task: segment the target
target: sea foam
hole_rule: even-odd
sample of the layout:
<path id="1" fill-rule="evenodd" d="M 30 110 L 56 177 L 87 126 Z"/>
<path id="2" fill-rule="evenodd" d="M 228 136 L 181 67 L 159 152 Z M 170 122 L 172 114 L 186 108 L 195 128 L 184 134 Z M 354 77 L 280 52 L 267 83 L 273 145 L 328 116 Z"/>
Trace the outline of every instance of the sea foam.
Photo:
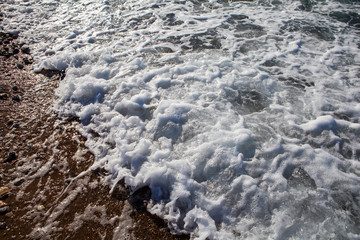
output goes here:
<path id="1" fill-rule="evenodd" d="M 97 159 L 92 168 L 105 168 L 108 173 L 108 183 L 113 186 L 122 179 L 134 191 L 145 186 L 150 187 L 152 196 L 147 210 L 165 219 L 173 233 L 190 233 L 193 239 L 236 239 L 337 238 L 356 239 L 360 237 L 359 200 L 360 167 L 359 128 L 359 43 L 358 27 L 340 20 L 335 11 L 350 14 L 359 10 L 359 5 L 353 1 L 255 1 L 251 2 L 231 1 L 48 1 L 16 1 L 4 4 L 6 17 L 2 26 L 10 31 L 19 30 L 24 41 L 32 44 L 36 72 L 45 69 L 65 71 L 66 76 L 60 83 L 54 108 L 61 117 L 78 117 L 82 124 L 80 131 L 87 139 L 86 143 Z"/>

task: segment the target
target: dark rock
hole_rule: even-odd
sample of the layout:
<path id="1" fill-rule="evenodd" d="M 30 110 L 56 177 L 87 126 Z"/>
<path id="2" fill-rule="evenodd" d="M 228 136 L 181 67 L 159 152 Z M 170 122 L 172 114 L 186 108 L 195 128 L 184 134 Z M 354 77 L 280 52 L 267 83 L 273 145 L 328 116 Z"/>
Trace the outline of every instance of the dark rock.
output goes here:
<path id="1" fill-rule="evenodd" d="M 4 93 L 6 92 L 2 89 L 0 89 L 0 94 L 3 93 Z"/>
<path id="2" fill-rule="evenodd" d="M 0 215 L 4 215 L 9 212 L 11 212 L 11 210 L 9 206 L 4 206 L 0 208 Z"/>
<path id="3" fill-rule="evenodd" d="M 21 100 L 20 96 L 16 95 L 12 97 L 12 100 L 18 102 L 22 101 Z"/>
<path id="4" fill-rule="evenodd" d="M 13 125 L 14 122 L 10 120 L 11 121 L 8 121 L 7 125 L 9 126 Z"/>
<path id="5" fill-rule="evenodd" d="M 2 230 L 6 229 L 6 223 L 4 221 L 0 221 L 0 230 Z"/>
<path id="6" fill-rule="evenodd" d="M 3 100 L 7 100 L 8 98 L 8 94 L 4 93 L 0 93 L 0 99 Z"/>
<path id="7" fill-rule="evenodd" d="M 20 63 L 17 63 L 17 67 L 20 69 L 23 69 L 24 67 L 24 65 Z"/>
<path id="8" fill-rule="evenodd" d="M 20 52 L 19 49 L 15 48 L 14 50 L 13 48 L 13 54 L 18 54 Z"/>
<path id="9" fill-rule="evenodd" d="M 23 58 L 23 62 L 27 65 L 34 63 L 32 62 L 34 61 L 30 58 Z"/>
<path id="10" fill-rule="evenodd" d="M 30 54 L 30 50 L 29 47 L 25 46 L 24 45 L 21 49 L 21 52 L 26 54 Z"/>
<path id="11" fill-rule="evenodd" d="M 129 202 L 136 210 L 141 211 L 146 210 L 146 206 L 147 202 L 151 199 L 151 189 L 147 186 L 146 186 L 137 190 L 132 194 L 130 196 Z"/>
<path id="12" fill-rule="evenodd" d="M 15 87 L 12 87 L 13 92 L 14 91 L 18 91 L 18 87 L 17 86 L 13 86 Z"/>
<path id="13" fill-rule="evenodd" d="M 3 162 L 11 162 L 17 158 L 17 156 L 15 152 L 11 152 L 9 153 L 7 159 Z"/>
<path id="14" fill-rule="evenodd" d="M 67 184 L 67 185 L 71 183 L 73 180 L 72 178 L 69 178 L 64 180 L 65 184 Z"/>
<path id="15" fill-rule="evenodd" d="M 17 123 L 16 123 L 12 126 L 15 128 L 19 128 L 21 126 Z"/>
<path id="16" fill-rule="evenodd" d="M 95 43 L 96 42 L 95 38 L 89 38 L 88 41 L 88 43 Z"/>
<path id="17" fill-rule="evenodd" d="M 14 185 L 15 186 L 19 186 L 26 181 L 25 180 L 25 179 L 22 178 L 20 179 L 15 180 Z"/>

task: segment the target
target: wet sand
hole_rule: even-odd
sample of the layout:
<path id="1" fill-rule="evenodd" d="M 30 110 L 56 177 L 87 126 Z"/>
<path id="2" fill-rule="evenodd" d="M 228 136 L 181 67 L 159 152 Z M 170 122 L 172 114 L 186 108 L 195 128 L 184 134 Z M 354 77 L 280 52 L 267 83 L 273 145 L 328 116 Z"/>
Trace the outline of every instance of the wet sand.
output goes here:
<path id="1" fill-rule="evenodd" d="M 146 212 L 146 203 L 151 193 L 149 189 L 144 188 L 131 195 L 123 183 L 119 183 L 114 192 L 110 194 L 110 190 L 104 182 L 107 173 L 101 169 L 86 171 L 94 161 L 94 157 L 85 146 L 85 139 L 77 131 L 79 124 L 75 119 L 59 119 L 53 111 L 52 106 L 54 98 L 54 91 L 63 77 L 61 73 L 55 72 L 44 72 L 40 74 L 34 74 L 31 70 L 32 59 L 28 47 L 17 44 L 17 36 L 0 32 L 0 172 L 0 239 L 190 239 L 187 235 L 178 236 L 172 235 L 162 220 Z"/>

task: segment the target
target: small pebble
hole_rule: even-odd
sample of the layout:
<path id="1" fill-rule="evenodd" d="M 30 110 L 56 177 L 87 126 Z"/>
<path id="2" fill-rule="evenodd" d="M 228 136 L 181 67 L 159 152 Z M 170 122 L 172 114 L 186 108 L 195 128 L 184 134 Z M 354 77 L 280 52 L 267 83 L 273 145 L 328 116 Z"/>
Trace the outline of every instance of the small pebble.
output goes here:
<path id="1" fill-rule="evenodd" d="M 0 230 L 2 230 L 6 229 L 6 223 L 4 221 L 0 221 Z"/>
<path id="2" fill-rule="evenodd" d="M 14 91 L 18 91 L 18 87 L 17 86 L 13 86 L 12 89 Z"/>
<path id="3" fill-rule="evenodd" d="M 8 121 L 7 125 L 9 126 L 13 125 L 14 122 L 10 120 L 11 121 Z"/>
<path id="4" fill-rule="evenodd" d="M 51 56 L 55 54 L 55 51 L 53 50 L 48 50 L 45 52 L 45 56 Z"/>
<path id="5" fill-rule="evenodd" d="M 3 199 L 7 197 L 9 192 L 10 192 L 10 189 L 7 187 L 0 187 L 0 199 Z"/>
<path id="6" fill-rule="evenodd" d="M 8 94 L 4 93 L 0 93 L 0 99 L 3 100 L 7 100 L 8 98 Z"/>
<path id="7" fill-rule="evenodd" d="M 10 162 L 16 159 L 17 157 L 15 152 L 11 152 L 9 153 L 7 159 L 3 162 Z"/>
<path id="8" fill-rule="evenodd" d="M 11 210 L 9 206 L 3 206 L 5 207 L 1 207 L 0 210 L 0 215 L 4 215 L 10 212 L 11 212 Z"/>
<path id="9" fill-rule="evenodd" d="M 11 211 L 7 213 L 6 212 L 5 216 L 10 218 L 14 217 L 14 213 Z"/>
<path id="10" fill-rule="evenodd" d="M 17 67 L 20 69 L 23 69 L 24 67 L 24 65 L 20 63 L 17 63 Z"/>
<path id="11" fill-rule="evenodd" d="M 66 179 L 64 180 L 65 184 L 70 184 L 71 183 L 73 179 L 71 178 Z"/>
<path id="12" fill-rule="evenodd" d="M 17 123 L 16 123 L 12 126 L 15 128 L 19 128 L 21 126 Z"/>
<path id="13" fill-rule="evenodd" d="M 88 43 L 95 43 L 96 40 L 93 38 L 89 38 L 88 41 Z"/>
<path id="14" fill-rule="evenodd" d="M 2 89 L 0 89 L 0 94 L 3 93 L 4 93 L 6 92 Z"/>
<path id="15" fill-rule="evenodd" d="M 38 205 L 37 209 L 40 211 L 45 209 L 45 206 L 43 205 Z"/>
<path id="16" fill-rule="evenodd" d="M 33 61 L 31 58 L 23 58 L 23 62 L 27 65 L 31 64 Z"/>
<path id="17" fill-rule="evenodd" d="M 20 102 L 21 100 L 20 96 L 16 95 L 12 97 L 12 101 L 13 100 L 17 102 Z"/>
<path id="18" fill-rule="evenodd" d="M 22 53 L 29 54 L 30 54 L 30 50 L 29 47 L 25 46 L 24 45 L 21 49 Z"/>
<path id="19" fill-rule="evenodd" d="M 26 181 L 22 178 L 20 179 L 16 179 L 14 183 L 14 186 L 19 186 Z"/>

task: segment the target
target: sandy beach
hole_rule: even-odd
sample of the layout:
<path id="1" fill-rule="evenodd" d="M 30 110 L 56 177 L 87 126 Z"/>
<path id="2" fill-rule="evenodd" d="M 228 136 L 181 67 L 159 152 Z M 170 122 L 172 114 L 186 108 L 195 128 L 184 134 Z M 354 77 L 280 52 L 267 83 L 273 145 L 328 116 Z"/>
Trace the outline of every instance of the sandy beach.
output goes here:
<path id="1" fill-rule="evenodd" d="M 100 169 L 83 172 L 94 162 L 94 157 L 85 146 L 85 139 L 76 131 L 79 124 L 75 119 L 58 119 L 52 109 L 52 105 L 54 98 L 54 91 L 62 77 L 60 72 L 44 72 L 40 74 L 34 74 L 31 69 L 32 59 L 28 47 L 17 42 L 17 36 L 0 32 L 1 44 L 0 55 L 0 113 L 0 142 L 1 146 L 0 155 L 0 239 L 188 239 L 188 236 L 177 236 L 171 235 L 164 222 L 158 218 L 148 213 L 145 206 L 150 194 L 149 189 L 141 189 L 130 196 L 129 191 L 121 182 L 111 195 L 110 189 L 102 183 L 107 174 Z"/>

